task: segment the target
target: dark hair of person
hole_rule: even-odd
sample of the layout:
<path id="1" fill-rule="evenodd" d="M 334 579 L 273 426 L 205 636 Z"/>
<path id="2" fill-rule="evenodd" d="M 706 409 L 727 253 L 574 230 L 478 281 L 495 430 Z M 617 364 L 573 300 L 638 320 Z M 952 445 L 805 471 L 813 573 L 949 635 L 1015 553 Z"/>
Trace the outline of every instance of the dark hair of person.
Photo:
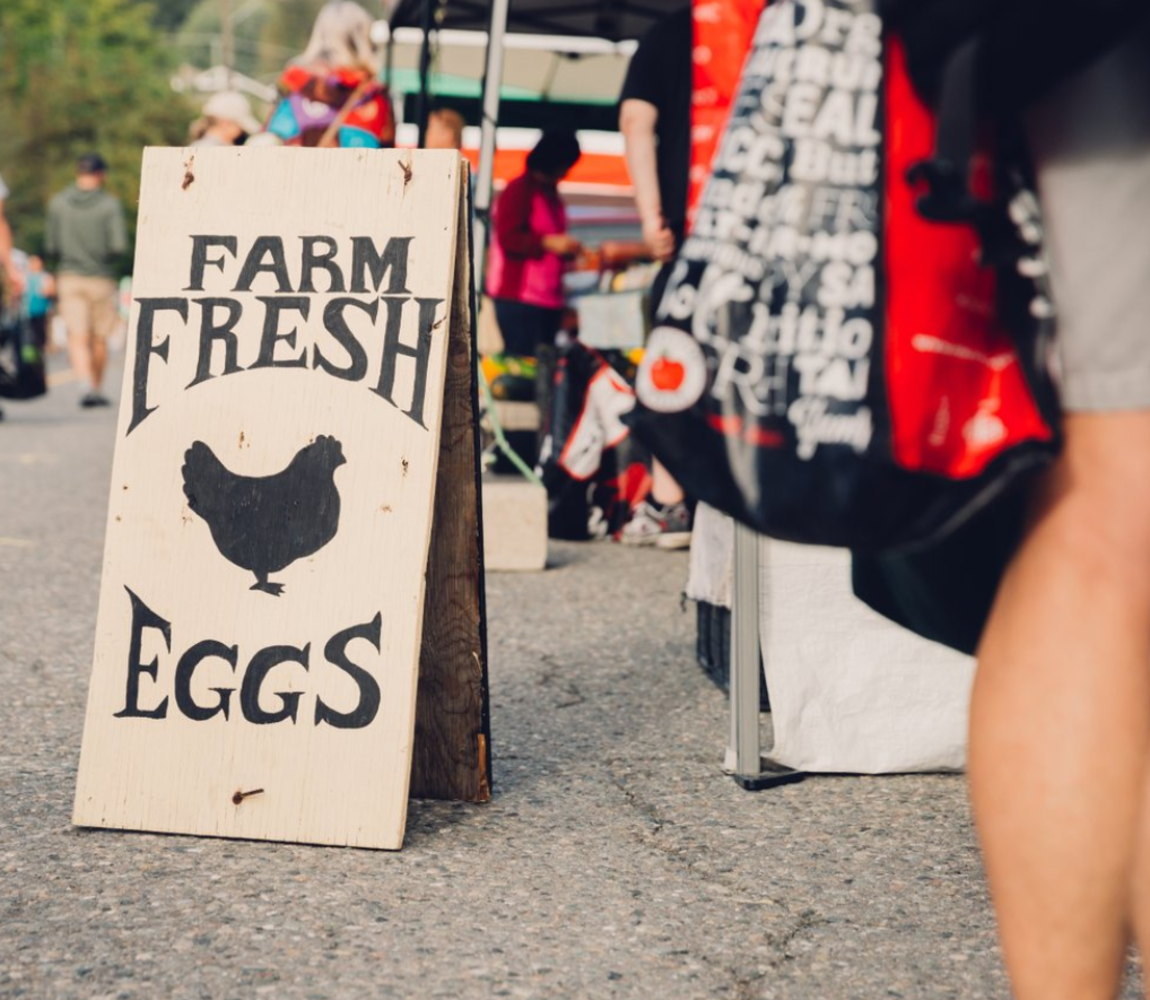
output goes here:
<path id="1" fill-rule="evenodd" d="M 86 175 L 97 174 L 106 172 L 108 168 L 108 164 L 99 153 L 91 152 L 79 157 L 77 164 L 77 172 Z"/>
<path id="2" fill-rule="evenodd" d="M 578 161 L 581 155 L 580 145 L 574 132 L 557 130 L 544 132 L 527 158 L 527 169 L 549 175 L 555 175 L 565 173 Z"/>

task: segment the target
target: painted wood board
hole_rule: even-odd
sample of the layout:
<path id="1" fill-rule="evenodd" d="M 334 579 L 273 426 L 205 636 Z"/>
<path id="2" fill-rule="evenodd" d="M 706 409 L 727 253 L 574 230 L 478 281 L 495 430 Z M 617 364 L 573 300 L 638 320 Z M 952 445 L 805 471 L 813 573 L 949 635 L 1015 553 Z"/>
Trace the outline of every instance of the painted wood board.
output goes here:
<path id="1" fill-rule="evenodd" d="M 475 357 L 475 322 L 471 278 L 471 253 L 457 254 L 445 384 L 439 472 L 428 569 L 428 584 L 420 665 L 411 789 L 412 797 L 481 802 L 489 800 L 491 789 L 484 567 L 484 517 L 479 486 L 478 402 Z M 467 248 L 469 209 L 460 213 L 459 245 Z M 461 201 L 466 206 L 471 183 L 463 176 Z"/>
<path id="2" fill-rule="evenodd" d="M 125 381 L 114 464 L 95 653 L 74 813 L 78 825 L 395 849 L 402 845 L 411 765 L 417 674 L 456 256 L 459 251 L 460 159 L 452 152 L 261 149 L 146 150 Z"/>

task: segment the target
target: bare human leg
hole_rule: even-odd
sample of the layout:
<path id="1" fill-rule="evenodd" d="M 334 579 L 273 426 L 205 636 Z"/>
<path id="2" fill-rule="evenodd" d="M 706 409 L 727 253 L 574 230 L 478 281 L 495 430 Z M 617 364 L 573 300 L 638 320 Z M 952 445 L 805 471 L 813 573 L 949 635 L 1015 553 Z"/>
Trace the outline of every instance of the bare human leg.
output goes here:
<path id="1" fill-rule="evenodd" d="M 1150 1000 L 1150 976 L 1145 967 L 1145 962 L 1150 955 L 1150 767 L 1148 767 L 1141 801 L 1142 809 L 1140 818 L 1133 890 L 1132 912 L 1136 939 L 1140 953 L 1143 958 L 1143 986 L 1146 997 Z"/>
<path id="2" fill-rule="evenodd" d="M 90 347 L 91 335 L 85 330 L 77 330 L 69 327 L 67 331 L 67 345 L 69 361 L 72 369 L 78 378 L 92 380 L 92 359 Z"/>
<path id="3" fill-rule="evenodd" d="M 669 506 L 683 502 L 684 494 L 681 488 L 665 467 L 657 460 L 652 460 L 652 489 L 651 494 L 655 501 L 664 506 Z"/>
<path id="4" fill-rule="evenodd" d="M 101 336 L 93 335 L 90 340 L 90 351 L 91 365 L 90 372 L 91 384 L 93 392 L 99 393 L 102 383 L 107 361 L 107 339 Z"/>
<path id="5" fill-rule="evenodd" d="M 971 720 L 970 773 L 972 797 L 1007 965 L 1017 1000 L 1112 1000 L 1118 990 L 1131 931 L 1140 806 L 1147 783 L 1150 748 L 1150 412 L 1072 414 L 1066 418 L 1066 451 L 1045 481 L 1028 535 L 1004 581 L 980 649 Z M 1150 837 L 1142 833 L 1143 855 L 1150 849 Z"/>

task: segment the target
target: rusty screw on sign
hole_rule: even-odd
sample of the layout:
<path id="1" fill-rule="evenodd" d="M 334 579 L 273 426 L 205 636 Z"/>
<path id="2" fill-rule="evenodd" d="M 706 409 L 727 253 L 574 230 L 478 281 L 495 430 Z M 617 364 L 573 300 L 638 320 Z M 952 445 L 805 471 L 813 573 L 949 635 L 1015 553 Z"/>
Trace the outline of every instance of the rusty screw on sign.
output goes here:
<path id="1" fill-rule="evenodd" d="M 247 798 L 251 796 L 262 794 L 265 790 L 261 788 L 245 792 L 237 790 L 232 797 L 232 801 L 235 805 L 239 805 Z"/>

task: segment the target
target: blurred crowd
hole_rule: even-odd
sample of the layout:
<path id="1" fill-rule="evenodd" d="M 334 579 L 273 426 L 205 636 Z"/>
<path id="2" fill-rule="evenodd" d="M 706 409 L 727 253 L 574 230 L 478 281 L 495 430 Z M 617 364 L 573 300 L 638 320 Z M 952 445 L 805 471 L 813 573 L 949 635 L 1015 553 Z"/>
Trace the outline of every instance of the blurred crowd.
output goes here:
<path id="1" fill-rule="evenodd" d="M 549 129 L 525 157 L 521 174 L 507 181 L 491 212 L 484 306 L 486 326 L 496 331 L 489 367 L 502 391 L 509 381 L 527 385 L 547 425 L 551 374 L 577 324 L 566 279 L 576 261 L 586 270 L 602 264 L 602 255 L 572 235 L 559 185 L 583 155 L 575 132 Z M 0 212 L 0 258 L 7 280 L 7 341 L 23 344 L 22 336 L 45 355 L 66 344 L 72 377 L 88 383 L 79 403 L 86 408 L 108 406 L 104 382 L 109 346 L 122 324 L 119 281 L 130 269 L 123 205 L 105 187 L 109 164 L 97 150 L 79 157 L 74 182 L 49 201 L 43 257 L 18 252 Z M 212 93 L 188 128 L 188 145 L 195 149 L 243 146 L 298 146 L 328 148 L 389 148 L 397 143 L 396 103 L 382 79 L 380 51 L 372 37 L 373 17 L 355 0 L 332 0 L 321 7 L 304 50 L 280 73 L 272 105 L 258 114 L 248 96 L 235 88 Z M 621 129 L 642 223 L 642 241 L 613 251 L 612 273 L 642 260 L 657 262 L 650 300 L 656 300 L 685 227 L 689 131 L 690 10 L 685 8 L 659 26 L 634 57 L 621 98 Z M 643 461 L 649 470 L 615 506 L 610 531 L 630 543 L 676 548 L 688 543 L 692 512 L 687 498 L 657 462 Z M 436 106 L 424 122 L 420 145 L 429 149 L 464 150 L 465 117 L 453 107 Z M 529 465 L 537 461 L 543 435 L 520 436 L 517 445 Z M 632 351 L 619 370 L 637 361 Z"/>

